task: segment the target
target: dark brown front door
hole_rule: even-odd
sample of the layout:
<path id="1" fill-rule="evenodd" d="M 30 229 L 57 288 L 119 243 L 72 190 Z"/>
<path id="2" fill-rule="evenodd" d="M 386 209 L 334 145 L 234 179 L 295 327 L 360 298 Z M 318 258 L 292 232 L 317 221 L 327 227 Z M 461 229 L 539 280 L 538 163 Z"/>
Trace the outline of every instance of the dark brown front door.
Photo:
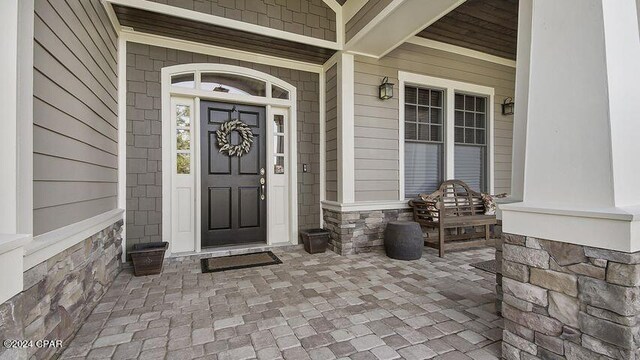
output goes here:
<path id="1" fill-rule="evenodd" d="M 202 215 L 202 247 L 260 242 L 266 242 L 266 199 L 260 199 L 267 186 L 261 187 L 261 182 L 266 164 L 266 136 L 265 107 L 213 102 L 201 101 Z M 216 132 L 221 124 L 233 119 L 238 119 L 250 127 L 254 136 L 250 151 L 241 157 L 220 153 L 216 138 Z M 230 137 L 231 144 L 239 144 L 241 139 L 237 131 L 232 131 Z"/>

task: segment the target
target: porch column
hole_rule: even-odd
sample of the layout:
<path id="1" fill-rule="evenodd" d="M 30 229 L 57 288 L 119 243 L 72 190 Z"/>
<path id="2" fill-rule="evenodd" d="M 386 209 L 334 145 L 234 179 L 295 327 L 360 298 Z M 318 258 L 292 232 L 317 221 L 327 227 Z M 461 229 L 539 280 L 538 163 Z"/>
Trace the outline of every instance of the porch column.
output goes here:
<path id="1" fill-rule="evenodd" d="M 504 295 L 502 310 L 505 322 L 503 357 L 509 359 L 524 359 L 532 355 L 539 358 L 636 359 L 640 352 L 640 218 L 640 140 L 640 122 L 637 107 L 640 102 L 640 35 L 638 0 L 634 0 L 520 0 L 520 14 L 516 100 L 516 123 L 513 130 L 524 136 L 515 144 L 518 134 L 514 134 L 514 161 L 523 165 L 516 175 L 522 178 L 522 202 L 501 206 L 503 223 L 502 284 Z"/>

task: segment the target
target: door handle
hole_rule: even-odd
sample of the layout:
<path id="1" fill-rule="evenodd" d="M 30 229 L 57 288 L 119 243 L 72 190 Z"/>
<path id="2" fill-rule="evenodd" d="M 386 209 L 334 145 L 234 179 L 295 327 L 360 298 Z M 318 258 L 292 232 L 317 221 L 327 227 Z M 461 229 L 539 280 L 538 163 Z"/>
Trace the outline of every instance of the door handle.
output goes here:
<path id="1" fill-rule="evenodd" d="M 260 198 L 261 200 L 265 200 L 265 180 L 266 179 L 262 178 L 260 180 L 261 187 L 260 185 Z"/>

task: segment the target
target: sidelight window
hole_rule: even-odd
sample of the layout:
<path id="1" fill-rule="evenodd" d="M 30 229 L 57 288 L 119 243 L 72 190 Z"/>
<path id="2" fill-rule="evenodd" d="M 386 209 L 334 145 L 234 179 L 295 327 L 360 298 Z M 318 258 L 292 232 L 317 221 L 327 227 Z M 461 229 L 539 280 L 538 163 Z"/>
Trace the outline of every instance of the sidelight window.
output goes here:
<path id="1" fill-rule="evenodd" d="M 190 156 L 191 152 L 191 107 L 187 105 L 176 105 L 176 155 L 177 159 L 176 164 L 176 168 L 177 174 L 190 174 L 191 164 L 191 160 Z"/>
<path id="2" fill-rule="evenodd" d="M 274 174 L 285 174 L 285 166 L 284 162 L 285 156 L 285 129 L 284 116 L 279 114 L 275 114 L 273 118 L 273 122 L 274 158 Z"/>

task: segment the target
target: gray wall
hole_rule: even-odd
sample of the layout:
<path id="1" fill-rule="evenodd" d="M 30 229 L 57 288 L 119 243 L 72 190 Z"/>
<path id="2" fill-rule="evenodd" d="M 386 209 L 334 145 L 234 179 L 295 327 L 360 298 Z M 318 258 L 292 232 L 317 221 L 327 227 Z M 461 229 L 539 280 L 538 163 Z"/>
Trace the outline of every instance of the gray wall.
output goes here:
<path id="1" fill-rule="evenodd" d="M 151 0 L 151 1 L 209 14 L 298 34 L 331 41 L 336 41 L 336 15 L 322 0 Z"/>
<path id="2" fill-rule="evenodd" d="M 160 71 L 163 67 L 180 64 L 193 63 L 221 63 L 247 67 L 270 74 L 290 83 L 297 88 L 298 174 L 299 228 L 317 227 L 319 223 L 319 79 L 317 74 L 199 54 L 134 43 L 127 43 L 127 218 L 127 246 L 130 247 L 134 244 L 161 240 L 162 201 L 161 146 L 161 94 Z M 302 173 L 302 163 L 309 164 L 309 173 Z"/>
<path id="3" fill-rule="evenodd" d="M 393 1 L 391 0 L 370 0 L 345 24 L 345 38 L 347 42 L 352 38 L 377 15 Z"/>
<path id="4" fill-rule="evenodd" d="M 117 198 L 117 40 L 116 35 L 99 0 L 79 0 L 57 1 L 35 0 L 34 35 L 34 132 L 33 136 L 34 156 L 33 172 L 34 178 L 34 234 L 38 235 L 91 217 L 116 208 Z"/>
<path id="5" fill-rule="evenodd" d="M 515 68 L 411 44 L 404 44 L 380 60 L 357 56 L 355 64 L 355 179 L 356 201 L 389 200 L 397 200 L 399 191 L 398 116 L 398 70 L 478 84 L 495 88 L 494 106 L 495 150 L 495 160 L 494 175 L 496 193 L 510 192 L 512 135 L 513 129 L 513 116 L 502 116 L 500 105 L 505 97 L 514 97 L 515 79 Z M 394 91 L 394 98 L 383 101 L 378 98 L 378 87 L 384 76 L 389 76 L 389 81 L 396 84 Z"/>
<path id="6" fill-rule="evenodd" d="M 326 200 L 333 201 L 337 201 L 337 64 L 326 71 L 326 123 L 325 132 L 326 150 L 325 167 L 326 173 L 325 177 L 326 183 Z"/>

